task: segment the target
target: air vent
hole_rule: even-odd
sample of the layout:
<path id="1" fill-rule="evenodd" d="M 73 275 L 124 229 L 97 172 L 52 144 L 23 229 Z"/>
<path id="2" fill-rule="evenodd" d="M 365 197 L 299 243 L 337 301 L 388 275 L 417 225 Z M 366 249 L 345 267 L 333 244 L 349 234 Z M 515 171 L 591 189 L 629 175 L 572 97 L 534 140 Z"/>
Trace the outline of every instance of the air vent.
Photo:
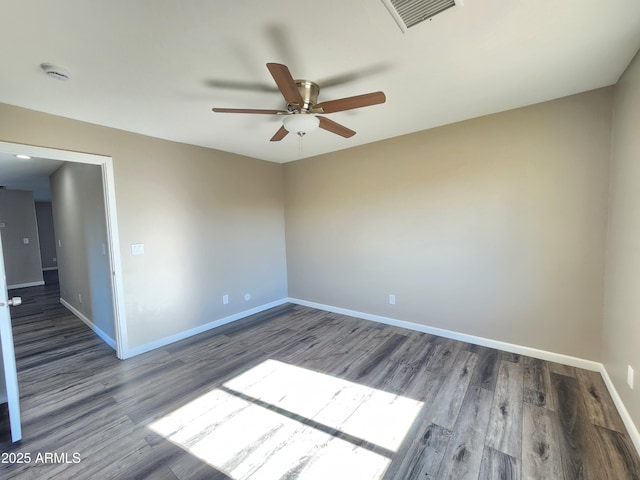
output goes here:
<path id="1" fill-rule="evenodd" d="M 381 0 L 387 8 L 403 32 L 412 27 L 422 22 L 430 19 L 436 15 L 458 4 L 462 4 L 460 0 Z"/>

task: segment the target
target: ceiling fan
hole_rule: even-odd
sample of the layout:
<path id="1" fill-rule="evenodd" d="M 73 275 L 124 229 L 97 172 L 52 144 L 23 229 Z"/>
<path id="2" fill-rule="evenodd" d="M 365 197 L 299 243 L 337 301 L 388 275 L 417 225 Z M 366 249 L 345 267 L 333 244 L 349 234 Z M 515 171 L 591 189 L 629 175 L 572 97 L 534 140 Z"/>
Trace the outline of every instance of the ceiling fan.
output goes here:
<path id="1" fill-rule="evenodd" d="M 294 80 L 287 66 L 276 63 L 267 63 L 267 67 L 287 104 L 286 110 L 215 108 L 211 110 L 220 113 L 234 113 L 284 115 L 283 124 L 269 141 L 280 141 L 290 132 L 295 133 L 302 136 L 318 128 L 323 129 L 346 138 L 353 136 L 356 132 L 319 114 L 327 114 L 369 106 L 384 103 L 387 99 L 381 91 L 318 103 L 319 85 L 311 81 L 305 80 Z"/>

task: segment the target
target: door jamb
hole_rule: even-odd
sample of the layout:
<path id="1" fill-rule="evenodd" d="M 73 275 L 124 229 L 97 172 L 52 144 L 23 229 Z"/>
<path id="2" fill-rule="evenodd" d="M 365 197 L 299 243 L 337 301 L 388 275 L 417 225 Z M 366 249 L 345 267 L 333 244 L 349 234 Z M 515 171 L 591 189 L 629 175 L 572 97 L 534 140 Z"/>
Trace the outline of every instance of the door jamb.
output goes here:
<path id="1" fill-rule="evenodd" d="M 47 159 L 88 164 L 99 165 L 102 171 L 107 233 L 107 240 L 109 248 L 111 273 L 112 299 L 114 318 L 116 352 L 117 358 L 124 359 L 128 357 L 128 342 L 122 273 L 122 267 L 116 207 L 115 182 L 112 157 L 108 156 L 35 146 L 5 142 L 0 141 L 0 151 L 15 154 L 22 154 Z"/>

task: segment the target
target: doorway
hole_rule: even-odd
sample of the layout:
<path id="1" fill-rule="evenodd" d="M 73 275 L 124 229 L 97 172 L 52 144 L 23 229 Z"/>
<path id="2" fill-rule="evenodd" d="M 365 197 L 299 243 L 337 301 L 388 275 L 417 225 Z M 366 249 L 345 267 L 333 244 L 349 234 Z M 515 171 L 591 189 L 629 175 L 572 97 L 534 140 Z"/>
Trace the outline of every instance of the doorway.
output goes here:
<path id="1" fill-rule="evenodd" d="M 103 251 L 107 257 L 107 274 L 105 280 L 109 285 L 112 293 L 109 298 L 104 299 L 111 307 L 113 318 L 113 339 L 116 345 L 110 345 L 116 349 L 116 355 L 122 359 L 127 357 L 128 346 L 125 320 L 119 242 L 116 211 L 113 166 L 111 157 L 18 144 L 0 142 L 0 153 L 12 155 L 24 155 L 34 158 L 48 160 L 54 162 L 69 162 L 73 164 L 98 166 L 102 181 L 104 210 L 106 221 L 106 243 L 103 247 Z M 82 313 L 69 309 L 75 314 Z"/>

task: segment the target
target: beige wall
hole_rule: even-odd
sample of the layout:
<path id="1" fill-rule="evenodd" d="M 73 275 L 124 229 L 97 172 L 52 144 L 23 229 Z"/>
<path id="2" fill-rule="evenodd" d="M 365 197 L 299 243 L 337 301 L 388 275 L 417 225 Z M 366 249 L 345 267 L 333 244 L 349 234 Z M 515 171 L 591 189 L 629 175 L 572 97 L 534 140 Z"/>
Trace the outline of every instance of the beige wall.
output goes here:
<path id="1" fill-rule="evenodd" d="M 603 334 L 603 361 L 611 378 L 636 425 L 640 425 L 640 56 L 637 55 L 615 88 L 613 124 L 610 207 L 609 214 L 609 233 L 607 249 L 607 268 L 605 314 Z M 631 390 L 626 383 L 628 364 L 635 370 L 635 390 Z"/>
<path id="2" fill-rule="evenodd" d="M 285 165 L 285 202 L 288 278 L 291 297 L 599 361 L 601 354 L 605 238 L 612 89 L 608 88 L 397 138 Z M 388 294 L 397 295 L 397 305 L 388 305 Z"/>
<path id="3" fill-rule="evenodd" d="M 50 178 L 53 218 L 56 235 L 56 256 L 58 260 L 60 289 L 61 298 L 77 310 L 115 342 L 115 331 L 110 280 L 111 271 L 109 260 L 107 229 L 101 167 L 96 165 L 72 163 L 65 163 L 52 174 Z"/>
<path id="4" fill-rule="evenodd" d="M 6 224 L 1 228 L 7 284 L 9 288 L 22 286 L 26 284 L 35 284 L 43 282 L 43 278 L 34 199 L 32 192 L 28 191 L 0 189 L 0 223 Z M 24 243 L 23 238 L 28 238 L 28 244 Z"/>
<path id="5" fill-rule="evenodd" d="M 637 295 L 640 285 L 640 222 L 636 217 L 640 207 L 640 142 L 636 131 L 640 121 L 640 60 L 636 59 L 615 89 L 607 88 L 296 162 L 283 166 L 222 152 L 160 140 L 0 104 L 0 140 L 113 156 L 130 348 L 135 348 L 288 295 L 297 298 L 604 362 L 636 424 L 640 421 L 639 396 L 624 385 L 628 363 L 640 372 L 640 302 Z M 145 243 L 145 256 L 130 256 L 130 244 Z M 608 212 L 609 222 L 605 303 L 605 241 Z M 388 305 L 388 294 L 397 295 L 397 306 Z M 229 293 L 232 303 L 223 307 L 220 299 Z M 609 158 L 613 158 L 609 199 Z M 247 291 L 253 296 L 249 303 L 241 299 Z"/>
<path id="6" fill-rule="evenodd" d="M 4 141 L 104 155 L 113 157 L 126 313 L 130 348 L 135 348 L 245 310 L 287 297 L 284 231 L 282 166 L 223 152 L 166 141 L 0 104 L 0 140 Z M 145 243 L 145 256 L 131 256 L 130 244 Z M 221 299 L 224 294 L 230 295 L 230 304 L 222 305 Z M 253 296 L 248 302 L 241 298 L 246 292 Z"/>

